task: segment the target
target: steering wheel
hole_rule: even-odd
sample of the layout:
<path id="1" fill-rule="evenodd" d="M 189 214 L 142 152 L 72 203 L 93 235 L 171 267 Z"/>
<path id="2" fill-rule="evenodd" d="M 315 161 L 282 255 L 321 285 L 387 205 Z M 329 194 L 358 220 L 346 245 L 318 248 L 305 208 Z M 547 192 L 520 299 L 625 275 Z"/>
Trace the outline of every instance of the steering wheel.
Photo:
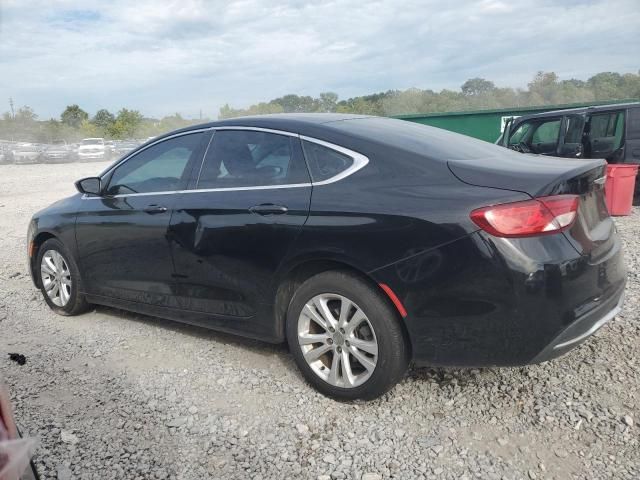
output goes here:
<path id="1" fill-rule="evenodd" d="M 523 153 L 531 153 L 532 151 L 527 144 L 523 142 L 519 142 L 519 143 L 512 145 L 510 148 L 516 151 Z"/>

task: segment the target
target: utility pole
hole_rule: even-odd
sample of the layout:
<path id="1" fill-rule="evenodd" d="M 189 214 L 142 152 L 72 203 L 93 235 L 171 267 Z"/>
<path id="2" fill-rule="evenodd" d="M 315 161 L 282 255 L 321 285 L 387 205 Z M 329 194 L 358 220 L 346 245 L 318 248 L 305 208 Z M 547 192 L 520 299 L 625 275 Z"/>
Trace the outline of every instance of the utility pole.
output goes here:
<path id="1" fill-rule="evenodd" d="M 11 113 L 11 120 L 12 118 L 11 127 L 11 141 L 14 141 L 15 131 L 15 115 L 13 99 L 10 96 L 9 101 L 9 102 Z"/>

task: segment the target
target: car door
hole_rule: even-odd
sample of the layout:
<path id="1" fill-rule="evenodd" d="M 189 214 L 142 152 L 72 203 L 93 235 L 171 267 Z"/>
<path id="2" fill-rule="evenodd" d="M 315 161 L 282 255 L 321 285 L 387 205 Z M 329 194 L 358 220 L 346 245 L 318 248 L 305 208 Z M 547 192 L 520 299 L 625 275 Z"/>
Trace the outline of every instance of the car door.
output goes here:
<path id="1" fill-rule="evenodd" d="M 181 196 L 171 221 L 170 235 L 179 287 L 179 297 L 183 309 L 206 314 L 207 322 L 217 328 L 247 332 L 255 336 L 268 335 L 273 331 L 273 318 L 269 313 L 274 300 L 274 275 L 300 232 L 308 216 L 312 187 L 298 136 L 286 133 L 251 129 L 217 129 L 213 136 L 193 189 Z"/>
<path id="2" fill-rule="evenodd" d="M 554 118 L 546 118 L 534 124 L 534 129 L 531 135 L 529 144 L 530 152 L 545 155 L 556 155 L 559 139 L 560 129 L 562 117 Z"/>
<path id="3" fill-rule="evenodd" d="M 585 118 L 583 114 L 571 114 L 563 116 L 557 155 L 561 157 L 578 158 L 582 157 L 584 153 L 583 136 L 585 124 Z"/>
<path id="4" fill-rule="evenodd" d="M 592 114 L 589 120 L 588 130 L 589 134 L 588 137 L 589 141 L 588 150 L 589 158 L 600 158 L 611 159 L 618 150 L 622 147 L 624 127 L 624 111 L 620 110 L 616 111 L 610 111 Z"/>
<path id="5" fill-rule="evenodd" d="M 200 131 L 174 136 L 151 145 L 137 152 L 114 167 L 102 177 L 103 191 L 102 196 L 85 196 L 76 221 L 76 239 L 83 280 L 88 294 L 162 306 L 176 306 L 174 291 L 175 283 L 170 249 L 167 238 L 167 231 L 177 193 L 186 187 L 193 166 L 201 161 L 203 150 L 210 133 Z"/>
<path id="6" fill-rule="evenodd" d="M 640 163 L 640 107 L 636 107 L 627 109 L 627 116 L 625 138 L 625 154 L 624 163 Z"/>

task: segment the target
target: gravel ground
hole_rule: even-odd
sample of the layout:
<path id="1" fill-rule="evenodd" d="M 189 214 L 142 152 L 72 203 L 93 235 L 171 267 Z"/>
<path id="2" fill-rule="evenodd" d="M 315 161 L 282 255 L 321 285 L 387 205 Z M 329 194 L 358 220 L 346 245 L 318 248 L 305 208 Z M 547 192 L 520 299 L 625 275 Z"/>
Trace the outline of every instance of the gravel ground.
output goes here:
<path id="1" fill-rule="evenodd" d="M 26 274 L 24 236 L 32 212 L 73 191 L 73 180 L 102 170 L 103 164 L 0 166 L 0 367 L 23 428 L 40 440 L 35 463 L 44 478 L 77 479 L 239 479 L 252 478 L 367 479 L 480 478 L 484 479 L 587 478 L 640 479 L 640 318 L 640 209 L 635 209 L 632 216 L 616 220 L 624 240 L 630 274 L 626 306 L 621 315 L 575 351 L 550 363 L 525 368 L 501 369 L 415 369 L 390 393 L 371 403 L 337 403 L 318 394 L 303 382 L 284 346 L 275 346 L 103 307 L 79 317 L 67 318 L 52 314 Z M 23 367 L 8 359 L 7 352 L 23 353 L 28 359 Z"/>

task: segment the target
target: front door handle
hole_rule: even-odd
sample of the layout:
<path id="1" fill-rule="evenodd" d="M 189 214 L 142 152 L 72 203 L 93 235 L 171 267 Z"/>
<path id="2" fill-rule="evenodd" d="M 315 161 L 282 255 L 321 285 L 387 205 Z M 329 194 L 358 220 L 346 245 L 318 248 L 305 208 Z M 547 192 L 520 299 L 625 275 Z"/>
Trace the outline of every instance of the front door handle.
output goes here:
<path id="1" fill-rule="evenodd" d="M 155 204 L 151 204 L 144 208 L 143 212 L 150 214 L 154 214 L 163 213 L 167 211 L 167 207 Z"/>
<path id="2" fill-rule="evenodd" d="M 256 214 L 264 216 L 269 215 L 277 215 L 285 214 L 289 211 L 286 206 L 271 204 L 261 204 L 249 208 L 249 211 Z"/>

